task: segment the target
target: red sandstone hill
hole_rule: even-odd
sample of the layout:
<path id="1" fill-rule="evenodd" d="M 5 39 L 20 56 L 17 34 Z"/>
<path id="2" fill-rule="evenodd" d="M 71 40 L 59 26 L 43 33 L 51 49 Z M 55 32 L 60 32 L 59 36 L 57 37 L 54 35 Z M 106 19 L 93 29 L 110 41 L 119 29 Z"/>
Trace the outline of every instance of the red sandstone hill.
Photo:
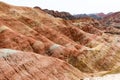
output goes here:
<path id="1" fill-rule="evenodd" d="M 113 26 L 117 28 L 119 28 L 120 26 L 119 25 L 120 21 L 119 17 L 120 19 L 120 12 L 115 12 L 117 13 L 112 13 L 108 15 L 106 15 L 102 21 L 103 21 L 105 25 L 109 26 Z"/>
<path id="2" fill-rule="evenodd" d="M 0 73 L 3 77 L 0 79 L 11 80 L 16 80 L 16 78 L 24 78 L 19 80 L 25 80 L 30 77 L 31 78 L 27 80 L 34 80 L 32 79 L 39 80 L 46 80 L 50 79 L 51 80 L 55 79 L 56 80 L 79 80 L 80 78 L 87 77 L 84 73 L 88 74 L 89 73 L 93 74 L 97 72 L 108 71 L 113 70 L 120 66 L 120 40 L 119 36 L 120 35 L 104 33 L 106 32 L 105 26 L 104 26 L 97 20 L 90 18 L 85 18 L 73 20 L 65 20 L 61 18 L 56 18 L 52 16 L 40 9 L 27 7 L 14 6 L 1 2 L 0 3 L 0 47 L 1 49 L 7 49 L 21 50 L 20 52 L 16 51 L 15 57 L 12 51 L 10 54 L 7 59 L 6 56 L 5 57 L 8 61 L 9 62 L 3 64 L 5 65 L 9 64 L 15 66 L 9 66 L 14 68 L 12 68 L 10 72 L 3 74 L 4 73 Z M 20 71 L 18 73 L 14 73 L 14 69 L 15 67 L 19 68 L 19 65 L 23 65 L 30 64 L 31 64 L 31 66 L 26 68 L 27 67 L 20 67 Z M 3 55 L 0 59 L 1 59 L 1 65 L 4 60 L 4 56 Z M 1 54 L 6 55 L 7 54 L 4 50 L 2 50 Z M 60 64 L 66 65 L 67 69 L 62 67 L 61 66 Z M 9 79 L 9 75 L 13 74 L 11 72 L 13 72 L 14 76 Z M 21 61 L 17 63 L 17 61 L 15 63 L 14 59 L 20 61 L 19 60 L 20 57 Z M 4 70 L 0 70 L 1 72 L 5 72 L 6 67 L 2 69 Z M 36 70 L 37 71 L 38 71 L 39 76 L 35 75 Z M 49 64 L 50 61 L 54 63 L 55 64 L 49 65 Z M 30 60 L 31 60 L 32 58 L 32 63 L 26 62 Z M 43 72 L 45 69 L 44 74 L 41 74 L 41 70 Z M 44 68 L 40 69 L 42 68 L 39 66 L 44 66 Z M 53 71 L 54 68 L 56 72 L 54 75 L 54 70 Z M 9 55 L 9 50 L 7 50 L 7 51 Z M 34 58 L 38 56 L 38 59 Z M 53 58 L 51 58 L 47 57 L 49 56 Z M 31 72 L 26 72 L 26 71 L 30 71 Z M 23 59 L 22 61 L 21 59 L 22 57 Z"/>
<path id="3" fill-rule="evenodd" d="M 0 80 L 63 80 L 61 79 L 66 80 L 79 80 L 84 77 L 85 77 L 85 74 L 81 73 L 80 71 L 76 69 L 72 66 L 65 62 L 58 59 L 53 58 L 45 56 L 40 55 L 30 52 L 24 52 L 15 50 L 7 49 L 0 49 L 0 73 L 1 71 L 0 76 Z"/>
<path id="4" fill-rule="evenodd" d="M 119 27 L 120 23 L 120 12 L 116 12 L 114 13 L 110 13 L 104 17 L 101 21 L 103 25 L 107 26 L 106 31 L 106 33 L 117 34 L 119 35 L 120 33 L 120 29 L 119 31 L 120 25 Z"/>

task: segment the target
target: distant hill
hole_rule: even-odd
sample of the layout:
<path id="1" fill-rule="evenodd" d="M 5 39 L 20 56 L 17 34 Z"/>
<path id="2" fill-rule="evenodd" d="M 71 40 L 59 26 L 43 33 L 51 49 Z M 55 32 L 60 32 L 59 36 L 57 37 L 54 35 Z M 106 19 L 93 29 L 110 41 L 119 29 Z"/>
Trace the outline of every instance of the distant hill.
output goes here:
<path id="1" fill-rule="evenodd" d="M 52 10 L 44 9 L 43 10 L 43 11 L 55 17 L 63 18 L 64 19 L 68 19 L 66 20 L 70 19 L 74 19 L 75 17 L 70 14 L 71 13 L 65 12 L 61 12 Z M 40 9 L 40 8 L 36 6 L 37 7 L 33 7 L 36 8 Z"/>
<path id="2" fill-rule="evenodd" d="M 102 13 L 95 13 L 91 14 L 80 14 L 72 15 L 76 18 L 78 18 L 89 17 L 99 20 L 103 18 L 103 16 L 104 18 L 106 14 Z"/>
<path id="3" fill-rule="evenodd" d="M 40 9 L 55 17 L 64 18 L 62 19 L 70 20 L 77 19 L 85 17 L 90 17 L 95 19 L 99 19 L 98 20 L 104 17 L 106 15 L 103 13 L 97 13 L 93 14 L 95 13 L 91 14 L 77 14 L 73 15 L 68 12 L 62 12 L 51 10 L 46 9 L 42 9 L 36 6 L 37 7 L 33 7 L 36 8 Z"/>

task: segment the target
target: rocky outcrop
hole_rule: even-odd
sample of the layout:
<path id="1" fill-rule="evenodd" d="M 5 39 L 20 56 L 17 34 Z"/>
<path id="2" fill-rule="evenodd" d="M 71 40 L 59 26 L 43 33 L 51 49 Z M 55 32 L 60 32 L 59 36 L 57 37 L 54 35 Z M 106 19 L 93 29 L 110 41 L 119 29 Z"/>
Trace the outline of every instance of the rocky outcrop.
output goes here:
<path id="1" fill-rule="evenodd" d="M 74 19 L 74 15 L 73 17 L 70 13 L 66 12 L 61 12 L 52 10 L 44 9 L 43 10 L 43 11 L 55 17 L 61 18 L 69 20 L 70 19 Z M 36 6 L 37 7 L 33 7 L 36 9 L 40 9 L 40 8 Z"/>
<path id="2" fill-rule="evenodd" d="M 69 20 L 70 19 L 74 19 L 74 15 L 73 17 L 70 13 L 66 12 L 61 12 L 50 10 L 46 9 L 42 10 L 46 12 L 49 14 L 54 15 L 52 16 L 57 17 Z"/>

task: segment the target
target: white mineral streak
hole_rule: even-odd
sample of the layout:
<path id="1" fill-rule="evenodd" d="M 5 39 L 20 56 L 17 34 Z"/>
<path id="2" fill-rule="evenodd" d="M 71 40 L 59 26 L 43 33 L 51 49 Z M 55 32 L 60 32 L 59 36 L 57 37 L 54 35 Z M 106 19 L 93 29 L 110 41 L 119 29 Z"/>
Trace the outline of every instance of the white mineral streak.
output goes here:
<path id="1" fill-rule="evenodd" d="M 120 74 L 111 74 L 109 75 L 104 76 L 100 77 L 98 77 L 86 78 L 82 80 L 120 80 Z"/>
<path id="2" fill-rule="evenodd" d="M 17 53 L 18 51 L 10 49 L 0 49 L 0 58 L 3 57 L 9 56 L 9 55 Z"/>

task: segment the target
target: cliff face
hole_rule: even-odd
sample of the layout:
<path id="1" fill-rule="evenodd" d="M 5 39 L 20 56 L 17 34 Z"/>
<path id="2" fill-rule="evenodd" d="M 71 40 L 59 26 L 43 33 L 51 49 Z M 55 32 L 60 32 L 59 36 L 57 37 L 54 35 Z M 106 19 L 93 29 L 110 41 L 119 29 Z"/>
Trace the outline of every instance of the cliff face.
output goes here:
<path id="1" fill-rule="evenodd" d="M 46 59 L 45 63 L 49 64 L 49 60 L 48 56 L 54 57 L 49 59 L 55 59 L 59 63 L 54 63 L 54 60 L 52 65 L 55 69 L 57 65 L 58 66 L 57 71 L 59 70 L 61 72 L 56 73 L 55 76 L 59 75 L 58 79 L 61 80 L 60 76 L 61 78 L 65 80 L 76 80 L 84 77 L 84 73 L 89 73 L 93 74 L 96 72 L 108 71 L 113 70 L 119 67 L 120 61 L 120 44 L 120 40 L 119 35 L 105 33 L 108 28 L 106 29 L 99 21 L 91 18 L 85 18 L 73 20 L 67 20 L 60 18 L 56 18 L 50 15 L 42 10 L 37 8 L 21 7 L 9 5 L 2 2 L 0 2 L 0 48 L 11 49 L 25 51 L 25 54 L 24 52 L 20 52 L 22 56 L 26 56 L 26 59 L 20 62 L 20 63 L 24 62 L 28 59 L 29 61 L 32 57 L 33 63 L 35 59 L 36 64 L 35 62 L 30 68 L 35 67 L 35 70 L 40 71 L 34 66 L 38 66 L 44 65 L 44 63 L 39 63 L 43 61 L 41 61 L 41 57 L 37 60 L 33 57 L 36 56 L 43 55 L 42 57 Z M 53 69 L 49 69 L 49 65 L 48 65 L 44 66 L 47 67 L 44 69 L 48 69 L 48 71 L 44 71 L 46 75 L 36 77 L 38 80 L 42 78 L 46 78 L 41 80 L 48 80 L 45 76 L 50 73 L 51 71 L 50 76 L 46 76 L 52 80 L 55 79 L 57 80 L 57 78 L 53 76 L 52 72 Z M 69 70 L 64 69 L 59 66 L 59 64 L 63 64 L 60 62 L 62 61 L 66 64 L 67 64 Z M 71 70 L 69 75 L 65 78 L 65 72 L 69 72 L 70 69 Z M 7 62 L 11 64 L 13 63 L 17 65 L 18 63 L 11 61 L 11 62 Z M 25 76 L 25 73 L 24 75 L 22 71 L 19 75 Z M 32 52 L 33 56 L 29 56 Z M 29 52 L 28 57 L 26 52 Z M 81 76 L 75 74 L 78 74 L 81 73 Z M 78 72 L 74 71 L 76 68 Z M 17 55 L 18 54 L 15 55 L 19 57 L 19 54 Z M 32 72 L 28 73 L 32 75 Z M 0 75 L 4 75 L 1 72 Z M 73 77 L 68 76 L 70 75 L 71 74 Z M 116 29 L 114 29 L 118 31 L 120 30 Z M 20 58 L 24 58 L 25 57 L 20 57 Z M 72 67 L 70 68 L 69 67 L 72 65 Z M 12 58 L 14 59 L 14 55 Z M 52 76 L 54 77 L 53 78 L 50 77 Z M 71 72 L 72 70 L 74 73 Z M 19 77 L 18 75 L 16 78 Z M 7 80 L 8 76 L 7 79 L 5 76 L 6 80 Z M 39 64 L 37 64 L 38 61 Z"/>

